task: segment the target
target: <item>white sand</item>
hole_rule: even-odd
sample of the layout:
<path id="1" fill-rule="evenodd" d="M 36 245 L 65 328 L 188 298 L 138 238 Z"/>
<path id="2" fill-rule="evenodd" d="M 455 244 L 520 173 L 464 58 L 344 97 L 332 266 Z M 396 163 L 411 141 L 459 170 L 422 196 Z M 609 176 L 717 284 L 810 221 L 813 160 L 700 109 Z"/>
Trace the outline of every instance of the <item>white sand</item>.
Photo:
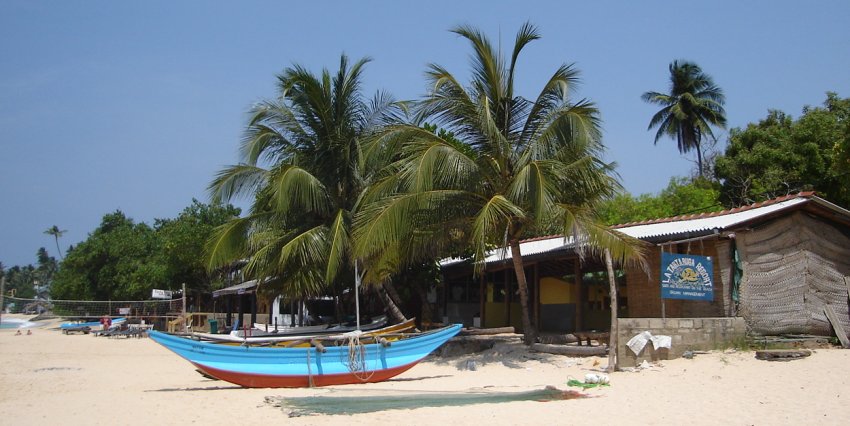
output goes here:
<path id="1" fill-rule="evenodd" d="M 111 339 L 89 335 L 65 335 L 47 327 L 57 327 L 55 323 L 32 329 L 33 335 L 15 335 L 15 330 L 0 330 L 0 425 L 103 425 L 224 424 L 267 425 L 402 424 L 406 425 L 609 424 L 712 425 L 847 424 L 850 418 L 850 350 L 818 350 L 809 358 L 787 362 L 756 361 L 752 352 L 723 353 L 719 352 L 663 362 L 661 366 L 638 372 L 618 372 L 611 375 L 611 387 L 584 391 L 593 398 L 550 402 L 519 402 L 376 412 L 346 416 L 318 416 L 290 417 L 283 410 L 265 402 L 266 396 L 361 395 L 382 391 L 425 392 L 487 390 L 511 392 L 541 389 L 550 384 L 566 390 L 568 377 L 581 379 L 595 368 L 604 367 L 608 358 L 574 358 L 528 352 L 521 344 L 500 345 L 486 353 L 453 358 L 430 358 L 402 375 L 382 383 L 310 389 L 246 389 L 200 376 L 190 364 L 149 339 Z M 474 372 L 459 367 L 471 359 L 477 364 Z"/>

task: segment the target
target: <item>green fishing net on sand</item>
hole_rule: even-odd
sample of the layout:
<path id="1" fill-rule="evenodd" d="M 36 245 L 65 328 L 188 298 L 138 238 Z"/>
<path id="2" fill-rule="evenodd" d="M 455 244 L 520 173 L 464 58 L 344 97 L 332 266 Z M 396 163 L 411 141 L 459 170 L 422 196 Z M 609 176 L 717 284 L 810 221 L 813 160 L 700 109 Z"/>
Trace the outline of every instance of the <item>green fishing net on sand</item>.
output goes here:
<path id="1" fill-rule="evenodd" d="M 572 390 L 561 390 L 554 387 L 547 387 L 543 389 L 520 392 L 395 392 L 391 394 L 361 396 L 321 396 L 299 397 L 267 397 L 266 401 L 289 412 L 290 417 L 321 414 L 328 415 L 344 415 L 365 413 L 396 409 L 411 409 L 427 407 L 438 407 L 461 406 L 476 404 L 497 403 L 520 401 L 538 401 L 543 402 L 574 399 L 588 397 L 580 392 Z"/>

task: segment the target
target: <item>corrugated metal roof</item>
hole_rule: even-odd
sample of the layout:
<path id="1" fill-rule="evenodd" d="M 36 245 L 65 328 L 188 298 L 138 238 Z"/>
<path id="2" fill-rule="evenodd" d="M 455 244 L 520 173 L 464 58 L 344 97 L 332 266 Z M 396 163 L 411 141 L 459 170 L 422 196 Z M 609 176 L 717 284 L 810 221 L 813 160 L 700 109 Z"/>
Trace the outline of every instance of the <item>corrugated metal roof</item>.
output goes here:
<path id="1" fill-rule="evenodd" d="M 730 213 L 692 219 L 684 219 L 617 227 L 616 230 L 632 237 L 642 239 L 685 234 L 699 234 L 716 230 L 720 232 L 757 218 L 797 205 L 808 202 L 808 198 L 794 198 L 777 203 Z"/>
<path id="2" fill-rule="evenodd" d="M 544 237 L 531 240 L 527 240 L 520 243 L 520 252 L 524 257 L 554 251 L 560 249 L 567 249 L 573 247 L 574 241 L 573 237 L 564 238 L 563 236 L 555 236 L 553 237 Z M 491 250 L 485 259 L 486 263 L 500 262 L 512 259 L 510 248 Z M 439 264 L 443 267 L 464 262 L 467 259 L 455 258 L 441 260 Z"/>
<path id="3" fill-rule="evenodd" d="M 221 289 L 213 291 L 213 298 L 218 297 L 223 295 L 236 294 L 241 294 L 247 292 L 252 292 L 255 287 L 257 287 L 257 280 L 255 279 Z"/>

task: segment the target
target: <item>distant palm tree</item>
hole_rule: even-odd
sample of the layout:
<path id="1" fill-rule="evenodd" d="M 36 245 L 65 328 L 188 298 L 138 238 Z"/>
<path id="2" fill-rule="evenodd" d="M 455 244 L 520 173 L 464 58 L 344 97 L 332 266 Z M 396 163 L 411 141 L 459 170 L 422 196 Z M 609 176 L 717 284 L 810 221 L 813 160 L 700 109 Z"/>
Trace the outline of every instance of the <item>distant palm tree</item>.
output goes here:
<path id="1" fill-rule="evenodd" d="M 509 63 L 481 32 L 466 25 L 451 30 L 468 40 L 473 48 L 471 81 L 466 88 L 447 70 L 436 64 L 429 65 L 427 76 L 431 93 L 419 105 L 419 118 L 440 126 L 447 131 L 435 132 L 433 127 L 414 123 L 391 126 L 370 145 L 370 150 L 395 159 L 381 182 L 372 185 L 365 198 L 371 201 L 360 210 L 356 219 L 355 233 L 358 253 L 367 258 L 384 254 L 415 252 L 409 245 L 419 244 L 430 249 L 444 241 L 443 250 L 460 239 L 473 257 L 479 273 L 483 271 L 486 253 L 498 246 L 510 251 L 517 281 L 526 343 L 532 343 L 537 333 L 530 321 L 528 289 L 519 242 L 528 236 L 556 229 L 587 243 L 588 247 L 601 253 L 604 248 L 611 248 L 616 259 L 631 256 L 639 251 L 626 237 L 611 232 L 594 217 L 594 207 L 603 197 L 611 195 L 619 186 L 611 175 L 612 165 L 601 162 L 600 124 L 597 108 L 587 100 L 570 101 L 569 95 L 579 73 L 570 65 L 563 65 L 556 70 L 535 100 L 528 100 L 514 93 L 515 69 L 520 52 L 527 44 L 539 38 L 536 28 L 527 22 L 518 33 Z"/>
<path id="2" fill-rule="evenodd" d="M 254 106 L 242 148 L 242 163 L 221 170 L 209 187 L 214 201 L 229 200 L 240 195 L 254 199 L 249 214 L 218 228 L 209 245 L 209 267 L 214 268 L 238 259 L 249 259 L 246 269 L 250 277 L 262 279 L 274 276 L 281 284 L 279 289 L 284 295 L 301 298 L 318 295 L 327 288 L 347 288 L 355 279 L 356 261 L 351 252 L 351 229 L 354 209 L 368 178 L 362 167 L 360 137 L 383 121 L 396 103 L 380 92 L 370 102 L 361 95 L 362 71 L 369 59 L 362 59 L 351 65 L 344 54 L 334 76 L 326 69 L 318 76 L 297 65 L 287 69 L 278 78 L 279 97 Z"/>
<path id="3" fill-rule="evenodd" d="M 702 72 L 701 68 L 694 63 L 674 61 L 669 65 L 670 77 L 670 85 L 669 94 L 650 91 L 643 94 L 642 99 L 647 102 L 664 107 L 651 118 L 648 129 L 658 127 L 655 139 L 655 143 L 665 135 L 677 140 L 679 153 L 686 153 L 693 149 L 697 152 L 699 176 L 703 176 L 702 140 L 704 135 L 714 137 L 710 126 L 725 128 L 726 120 L 724 106 L 725 98 L 722 90 L 715 84 L 710 76 Z"/>
<path id="4" fill-rule="evenodd" d="M 54 225 L 43 232 L 45 234 L 54 236 L 57 248 L 58 254 L 59 252 L 60 259 L 64 260 L 61 250 L 59 246 L 58 239 L 65 234 L 68 230 L 61 230 L 55 225 Z"/>

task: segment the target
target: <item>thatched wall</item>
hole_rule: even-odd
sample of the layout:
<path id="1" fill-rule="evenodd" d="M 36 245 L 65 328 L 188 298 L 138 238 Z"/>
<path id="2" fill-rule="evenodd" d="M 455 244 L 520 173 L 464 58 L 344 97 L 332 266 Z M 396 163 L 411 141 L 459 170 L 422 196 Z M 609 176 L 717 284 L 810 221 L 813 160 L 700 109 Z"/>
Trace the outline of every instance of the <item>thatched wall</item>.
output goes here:
<path id="1" fill-rule="evenodd" d="M 850 275 L 850 239 L 846 232 L 803 212 L 797 212 L 755 229 L 737 234 L 738 245 L 744 265 L 741 289 L 740 314 L 745 317 L 751 330 L 764 334 L 798 333 L 822 335 L 831 335 L 832 331 L 824 312 L 824 305 L 832 305 L 845 329 L 850 330 L 850 315 L 848 307 L 848 291 L 843 280 L 844 276 Z"/>

